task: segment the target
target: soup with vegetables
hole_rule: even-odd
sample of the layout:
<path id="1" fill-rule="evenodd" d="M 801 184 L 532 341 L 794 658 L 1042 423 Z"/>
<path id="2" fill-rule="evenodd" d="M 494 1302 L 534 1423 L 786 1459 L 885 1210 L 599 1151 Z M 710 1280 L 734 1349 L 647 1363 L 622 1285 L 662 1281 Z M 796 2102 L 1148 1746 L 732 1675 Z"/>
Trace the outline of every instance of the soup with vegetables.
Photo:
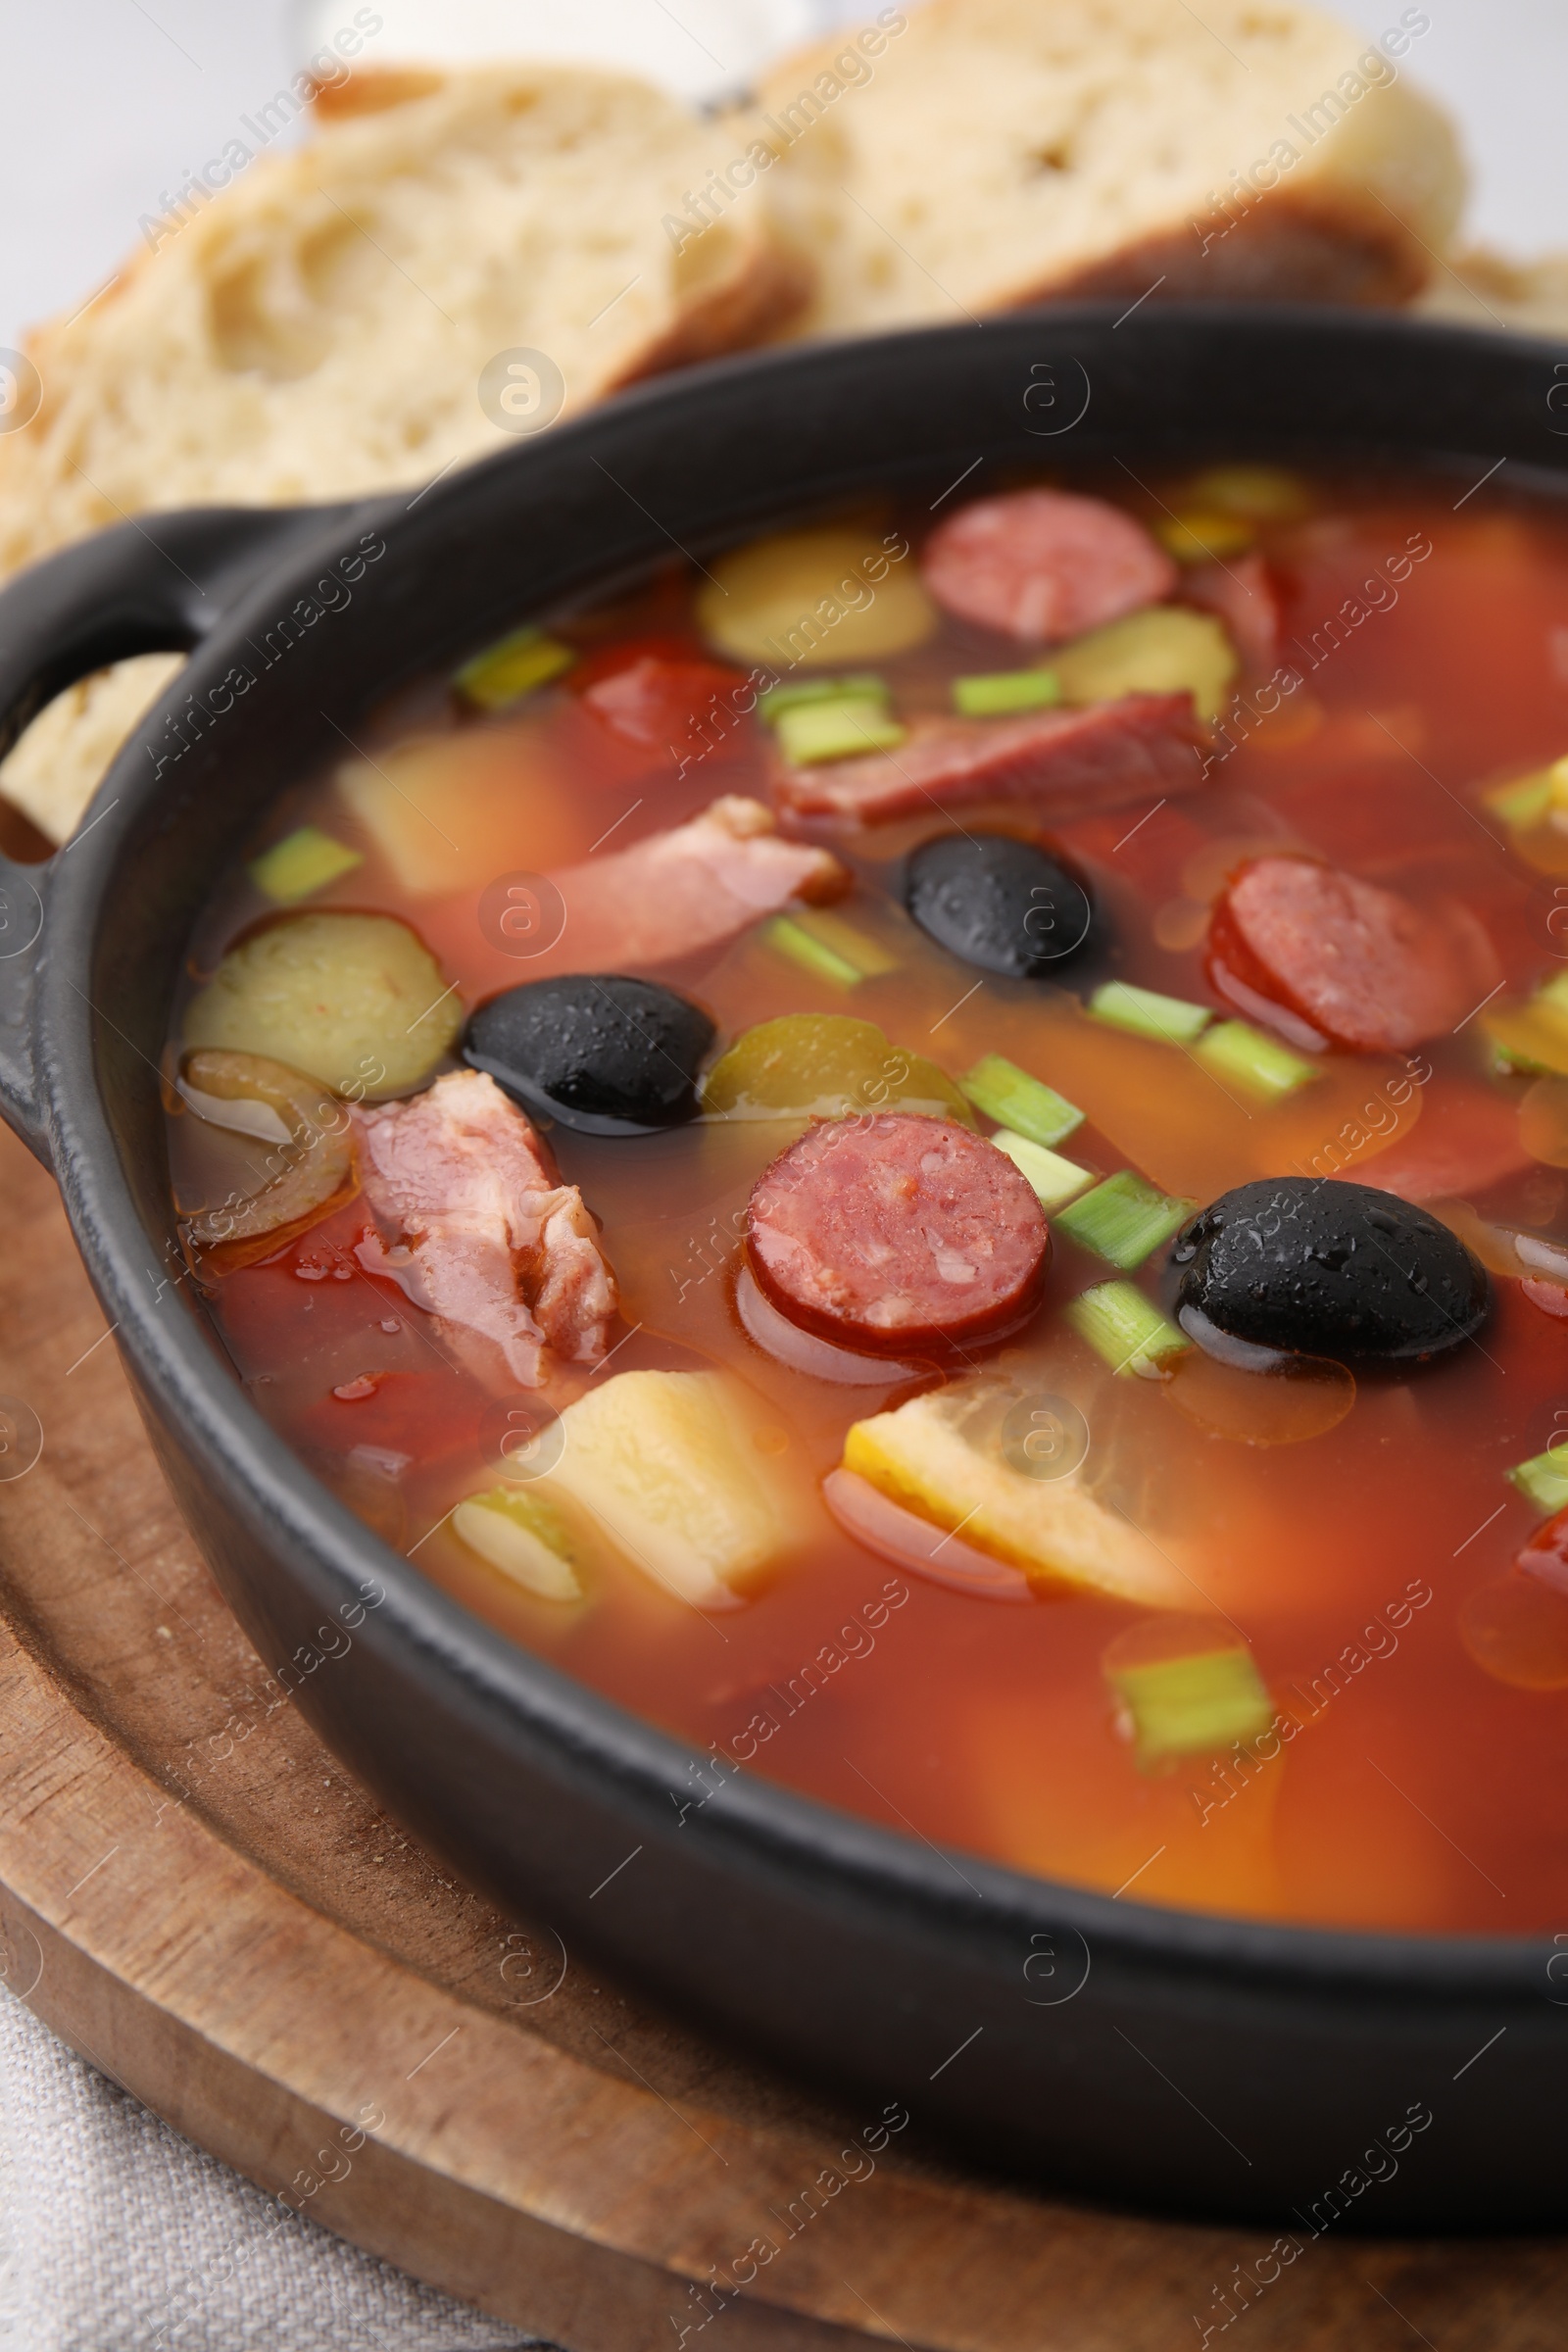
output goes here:
<path id="1" fill-rule="evenodd" d="M 1136 1900 L 1320 1924 L 1506 1932 L 1557 1925 L 1568 1899 L 1568 522 L 1551 507 L 1431 482 L 1221 466 L 1068 487 L 1006 478 L 806 522 L 509 635 L 448 678 L 405 690 L 333 768 L 288 791 L 202 918 L 165 1064 L 172 1181 L 193 1275 L 246 1393 L 318 1476 L 426 1575 L 509 1636 L 691 1744 L 678 1815 L 750 1771 L 942 1844 Z"/>

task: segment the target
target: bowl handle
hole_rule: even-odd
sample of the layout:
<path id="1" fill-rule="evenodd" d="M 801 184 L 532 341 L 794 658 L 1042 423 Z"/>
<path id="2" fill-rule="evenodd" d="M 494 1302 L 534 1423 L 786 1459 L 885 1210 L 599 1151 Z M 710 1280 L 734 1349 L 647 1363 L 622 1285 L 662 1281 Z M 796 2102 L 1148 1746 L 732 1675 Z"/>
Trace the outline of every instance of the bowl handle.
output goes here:
<path id="1" fill-rule="evenodd" d="M 267 571 L 362 511 L 352 506 L 282 509 L 191 509 L 125 522 L 30 566 L 0 590 L 0 758 L 50 701 L 83 677 L 118 661 L 152 652 L 191 652 Z M 46 952 L 50 873 L 70 846 L 33 867 L 0 855 L 0 1116 L 47 1165 L 51 1156 L 30 1049 L 34 976 Z M 95 821 L 96 798 L 76 837 Z"/>

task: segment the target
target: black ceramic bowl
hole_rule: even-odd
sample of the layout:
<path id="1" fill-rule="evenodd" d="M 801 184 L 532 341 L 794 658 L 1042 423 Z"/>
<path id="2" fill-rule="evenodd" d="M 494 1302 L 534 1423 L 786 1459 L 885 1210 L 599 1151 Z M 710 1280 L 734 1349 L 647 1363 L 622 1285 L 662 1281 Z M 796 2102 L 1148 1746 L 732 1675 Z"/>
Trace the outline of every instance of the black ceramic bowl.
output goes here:
<path id="1" fill-rule="evenodd" d="M 386 1548 L 321 1488 L 249 1406 L 184 1282 L 170 1202 L 156 1067 L 185 943 L 211 884 L 277 787 L 335 750 L 399 680 L 462 658 L 537 610 L 668 555 L 710 548 L 873 481 L 954 482 L 984 456 L 999 469 L 1249 455 L 1439 466 L 1459 496 L 1494 466 L 1556 497 L 1568 483 L 1563 350 L 1365 316 L 1150 307 L 1120 320 L 1097 308 L 730 363 L 647 389 L 422 492 L 351 512 L 181 514 L 116 531 L 45 564 L 0 597 L 0 707 L 7 741 L 47 697 L 101 662 L 152 648 L 191 648 L 190 665 L 117 761 L 82 831 L 47 871 L 6 870 L 0 999 L 5 1114 L 52 1167 L 163 1464 L 207 1556 L 266 1663 L 377 1797 L 468 1879 L 709 2028 L 874 2100 L 902 2099 L 921 2130 L 1058 2185 L 1128 2203 L 1375 2230 L 1550 2226 L 1568 2216 L 1568 1989 L 1549 1941 L 1311 1932 L 1178 1913 L 1046 1884 L 870 1826 L 746 1774 L 729 1777 L 509 1642 Z M 347 590 L 305 602 L 332 566 Z"/>

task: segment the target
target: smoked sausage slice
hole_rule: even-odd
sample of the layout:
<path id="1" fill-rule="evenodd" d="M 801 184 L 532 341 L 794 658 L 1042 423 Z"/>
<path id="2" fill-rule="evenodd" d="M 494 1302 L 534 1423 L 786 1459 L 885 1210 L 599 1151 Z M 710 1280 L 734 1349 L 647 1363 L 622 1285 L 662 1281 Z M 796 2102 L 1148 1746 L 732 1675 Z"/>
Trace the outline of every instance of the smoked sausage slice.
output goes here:
<path id="1" fill-rule="evenodd" d="M 821 1122 L 783 1153 L 759 1179 L 748 1211 L 748 1253 L 759 1287 L 791 1321 L 844 1347 L 874 1353 L 951 1348 L 1014 1329 L 1040 1299 L 1049 1248 L 1047 1223 L 1035 1193 L 1010 1160 L 991 1144 L 954 1123 L 917 1115 L 889 1113 Z"/>
<path id="2" fill-rule="evenodd" d="M 1454 1028 L 1502 978 L 1493 945 L 1476 919 L 1460 906 L 1431 914 L 1390 891 L 1304 857 L 1277 855 L 1251 860 L 1235 875 L 1210 919 L 1207 952 L 1208 975 L 1217 992 L 1250 1017 L 1261 1016 L 1298 1043 L 1321 1046 L 1325 1041 L 1361 1051 L 1403 1052 Z"/>
<path id="3" fill-rule="evenodd" d="M 1053 490 L 1033 488 L 976 501 L 940 525 L 926 546 L 922 564 L 923 583 L 937 602 L 956 616 L 1027 642 L 1044 644 L 1075 637 L 1169 596 L 1177 584 L 1177 565 L 1135 519 L 1102 501 Z"/>

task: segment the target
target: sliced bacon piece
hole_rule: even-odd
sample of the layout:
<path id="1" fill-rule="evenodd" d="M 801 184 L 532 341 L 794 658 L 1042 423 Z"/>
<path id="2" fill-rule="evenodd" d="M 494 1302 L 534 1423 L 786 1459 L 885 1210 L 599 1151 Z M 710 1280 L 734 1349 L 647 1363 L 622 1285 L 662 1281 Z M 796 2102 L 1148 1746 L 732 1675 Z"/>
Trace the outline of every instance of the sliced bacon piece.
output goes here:
<path id="1" fill-rule="evenodd" d="M 779 1156 L 755 1187 L 748 1211 L 748 1253 L 760 1291 L 791 1321 L 844 1347 L 869 1353 L 950 1348 L 1015 1328 L 1038 1303 L 1051 1241 L 1038 1198 L 1010 1160 L 994 1146 L 955 1123 L 902 1112 L 822 1121 Z"/>
<path id="2" fill-rule="evenodd" d="M 566 927 L 561 945 L 567 953 L 530 969 L 527 978 L 545 970 L 593 970 L 656 964 L 721 943 L 797 898 L 814 903 L 838 897 L 848 887 L 849 875 L 830 852 L 780 839 L 771 810 L 756 800 L 729 795 L 684 825 L 553 875 L 566 908 Z"/>
<path id="3" fill-rule="evenodd" d="M 1219 617 L 1250 670 L 1268 670 L 1279 659 L 1283 615 L 1280 599 L 1267 564 L 1255 552 L 1231 561 L 1200 565 L 1187 572 L 1181 586 L 1182 601 Z"/>
<path id="4" fill-rule="evenodd" d="M 1194 716 L 1190 695 L 1135 695 L 1074 710 L 1052 710 L 1012 719 L 929 719 L 917 722 L 900 749 L 799 769 L 777 763 L 770 784 L 777 805 L 798 815 L 827 815 L 863 824 L 980 799 L 1107 803 L 1144 789 L 1166 795 L 1196 786 L 1201 773 L 1198 748 L 1208 740 Z"/>
<path id="5" fill-rule="evenodd" d="M 729 795 L 680 826 L 548 875 L 559 897 L 550 947 L 530 956 L 514 954 L 481 923 L 472 892 L 421 906 L 420 933 L 432 951 L 466 971 L 476 994 L 555 974 L 612 971 L 640 973 L 686 956 L 720 948 L 754 923 L 798 899 L 817 904 L 841 896 L 851 877 L 829 851 L 780 838 L 773 813 L 757 800 Z"/>
<path id="6" fill-rule="evenodd" d="M 936 529 L 921 559 L 923 583 L 936 601 L 957 616 L 1033 644 L 1072 638 L 1170 595 L 1179 577 L 1175 564 L 1135 519 L 1102 501 L 1048 489 L 1031 489 L 973 502 Z"/>
<path id="7" fill-rule="evenodd" d="M 1403 1052 L 1454 1028 L 1502 979 L 1495 953 L 1480 924 L 1460 906 L 1430 913 L 1389 891 L 1305 857 L 1279 855 L 1251 860 L 1234 877 L 1210 919 L 1207 959 L 1209 977 L 1217 992 L 1250 1017 L 1262 1017 L 1300 1043 L 1331 1043 L 1361 1051 Z"/>
<path id="8" fill-rule="evenodd" d="M 375 1233 L 363 1238 L 354 1253 L 368 1272 L 395 1279 L 410 1298 L 464 1335 L 475 1334 L 497 1347 L 513 1379 L 524 1389 L 542 1386 L 542 1351 L 546 1344 L 568 1362 L 600 1362 L 618 1303 L 615 1284 L 577 1188 L 561 1184 L 530 1122 L 488 1076 L 464 1070 L 444 1076 L 418 1098 L 352 1112 L 365 1193 L 378 1215 L 398 1229 L 400 1239 L 390 1250 Z"/>

